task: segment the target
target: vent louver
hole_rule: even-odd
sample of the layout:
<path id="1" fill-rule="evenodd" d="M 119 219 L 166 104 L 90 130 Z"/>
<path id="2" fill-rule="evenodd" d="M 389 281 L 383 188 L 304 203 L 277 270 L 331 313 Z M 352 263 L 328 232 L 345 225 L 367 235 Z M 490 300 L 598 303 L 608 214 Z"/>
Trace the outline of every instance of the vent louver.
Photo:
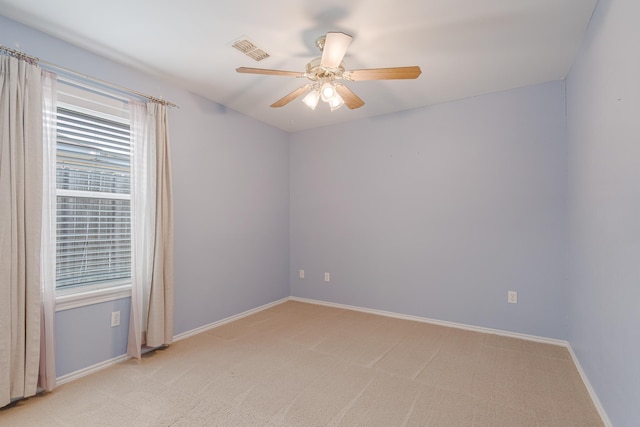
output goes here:
<path id="1" fill-rule="evenodd" d="M 231 46 L 238 50 L 256 61 L 260 61 L 269 57 L 270 56 L 268 53 L 254 45 L 253 43 L 246 39 L 241 39 L 234 42 Z"/>

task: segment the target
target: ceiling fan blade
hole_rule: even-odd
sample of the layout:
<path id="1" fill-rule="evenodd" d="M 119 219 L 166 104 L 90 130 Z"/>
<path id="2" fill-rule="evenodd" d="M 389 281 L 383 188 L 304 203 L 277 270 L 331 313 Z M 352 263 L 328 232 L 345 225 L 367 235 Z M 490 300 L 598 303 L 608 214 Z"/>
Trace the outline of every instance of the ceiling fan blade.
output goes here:
<path id="1" fill-rule="evenodd" d="M 352 36 L 339 32 L 330 32 L 326 34 L 320 66 L 331 68 L 338 68 L 343 59 L 347 49 L 352 41 Z"/>
<path id="2" fill-rule="evenodd" d="M 356 109 L 361 107 L 366 103 L 360 98 L 352 91 L 346 86 L 342 84 L 335 84 L 335 88 L 338 93 L 343 99 L 348 108 L 352 109 Z"/>
<path id="3" fill-rule="evenodd" d="M 400 67 L 382 68 L 366 69 L 346 71 L 342 74 L 344 79 L 354 81 L 377 80 L 406 79 L 416 79 L 421 74 L 421 70 L 419 66 L 410 66 L 406 67 Z"/>
<path id="4" fill-rule="evenodd" d="M 301 72 L 288 71 L 256 68 L 244 67 L 235 68 L 238 73 L 256 74 L 265 75 L 290 76 L 295 77 L 305 77 L 305 74 Z"/>
<path id="5" fill-rule="evenodd" d="M 307 84 L 297 89 L 275 102 L 270 106 L 273 108 L 277 108 L 282 107 L 286 105 L 292 101 L 300 96 L 313 86 L 312 84 Z"/>

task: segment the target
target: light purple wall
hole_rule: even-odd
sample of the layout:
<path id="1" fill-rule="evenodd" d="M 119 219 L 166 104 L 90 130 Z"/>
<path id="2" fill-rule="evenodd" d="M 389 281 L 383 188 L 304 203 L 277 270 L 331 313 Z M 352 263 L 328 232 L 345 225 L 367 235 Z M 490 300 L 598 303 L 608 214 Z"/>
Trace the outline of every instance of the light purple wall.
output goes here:
<path id="1" fill-rule="evenodd" d="M 56 376 L 60 377 L 90 366 L 118 357 L 126 353 L 128 333 L 130 298 L 124 298 L 83 307 L 57 312 L 55 324 L 56 348 Z M 120 326 L 110 327 L 111 317 L 111 312 L 120 311 Z"/>
<path id="2" fill-rule="evenodd" d="M 640 145 L 640 25 L 640 2 L 633 0 L 600 0 L 591 21 L 583 48 L 567 79 L 567 103 L 569 154 L 568 158 L 571 273 L 571 286 L 569 296 L 570 318 L 569 340 L 613 424 L 619 427 L 640 425 Z"/>
<path id="3" fill-rule="evenodd" d="M 566 298 L 566 163 L 564 82 L 558 81 L 296 134 L 291 137 L 290 150 L 291 180 L 291 295 L 560 339 L 567 339 Z M 518 305 L 507 304 L 507 290 L 518 291 Z M 331 282 L 323 282 L 323 272 L 331 273 Z M 298 279 L 298 269 L 305 269 L 306 279 Z"/>
<path id="4" fill-rule="evenodd" d="M 289 190 L 288 135 L 284 132 L 221 106 L 180 88 L 175 84 L 157 79 L 83 50 L 0 16 L 0 43 L 72 70 L 169 100 L 181 106 L 170 110 L 169 115 L 175 207 L 175 334 L 182 333 L 279 299 L 289 296 Z M 110 318 L 103 318 L 104 304 L 58 313 L 57 344 L 59 376 L 114 357 L 113 350 L 106 351 L 102 346 L 86 347 L 78 357 L 77 347 L 85 345 L 84 339 L 95 330 L 103 331 L 102 325 L 108 328 L 102 339 L 120 342 L 126 338 L 126 324 L 114 330 L 109 328 Z"/>
<path id="5" fill-rule="evenodd" d="M 171 124 L 181 125 L 179 142 L 174 139 L 174 148 L 180 143 L 180 150 L 173 150 L 174 203 L 180 214 L 175 230 L 176 252 L 176 288 L 185 281 L 184 289 L 176 295 L 176 333 L 184 332 L 265 304 L 289 296 L 288 265 L 289 190 L 288 135 L 274 128 L 236 113 L 221 110 L 219 106 L 200 99 L 199 115 L 185 116 L 182 123 L 175 119 Z"/>

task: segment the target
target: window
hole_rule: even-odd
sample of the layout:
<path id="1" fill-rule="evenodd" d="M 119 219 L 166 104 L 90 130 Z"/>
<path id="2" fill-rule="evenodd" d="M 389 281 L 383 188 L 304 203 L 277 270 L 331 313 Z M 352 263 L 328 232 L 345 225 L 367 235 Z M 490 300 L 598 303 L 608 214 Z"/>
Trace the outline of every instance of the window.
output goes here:
<path id="1" fill-rule="evenodd" d="M 130 166 L 131 154 L 131 144 L 129 114 L 126 101 L 94 88 L 89 88 L 79 83 L 59 79 L 57 109 L 56 140 L 56 289 L 61 296 L 130 285 L 131 271 Z"/>

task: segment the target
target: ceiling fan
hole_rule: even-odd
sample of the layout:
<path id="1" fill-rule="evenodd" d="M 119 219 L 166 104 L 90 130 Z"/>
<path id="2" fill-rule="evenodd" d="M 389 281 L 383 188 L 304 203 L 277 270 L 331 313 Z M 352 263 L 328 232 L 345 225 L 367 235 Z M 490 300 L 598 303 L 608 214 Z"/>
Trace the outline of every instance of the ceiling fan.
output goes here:
<path id="1" fill-rule="evenodd" d="M 303 102 L 312 109 L 316 108 L 318 101 L 322 100 L 330 105 L 331 112 L 346 104 L 349 109 L 361 108 L 365 102 L 339 80 L 354 81 L 402 79 L 415 79 L 422 73 L 419 66 L 362 69 L 358 70 L 345 70 L 343 58 L 352 40 L 352 36 L 341 32 L 328 32 L 325 36 L 321 36 L 316 42 L 316 46 L 322 51 L 322 56 L 311 60 L 306 66 L 306 72 L 301 72 L 243 67 L 236 68 L 236 72 L 241 73 L 308 78 L 311 82 L 295 90 L 272 104 L 271 107 L 275 108 L 282 107 L 306 93 Z"/>

